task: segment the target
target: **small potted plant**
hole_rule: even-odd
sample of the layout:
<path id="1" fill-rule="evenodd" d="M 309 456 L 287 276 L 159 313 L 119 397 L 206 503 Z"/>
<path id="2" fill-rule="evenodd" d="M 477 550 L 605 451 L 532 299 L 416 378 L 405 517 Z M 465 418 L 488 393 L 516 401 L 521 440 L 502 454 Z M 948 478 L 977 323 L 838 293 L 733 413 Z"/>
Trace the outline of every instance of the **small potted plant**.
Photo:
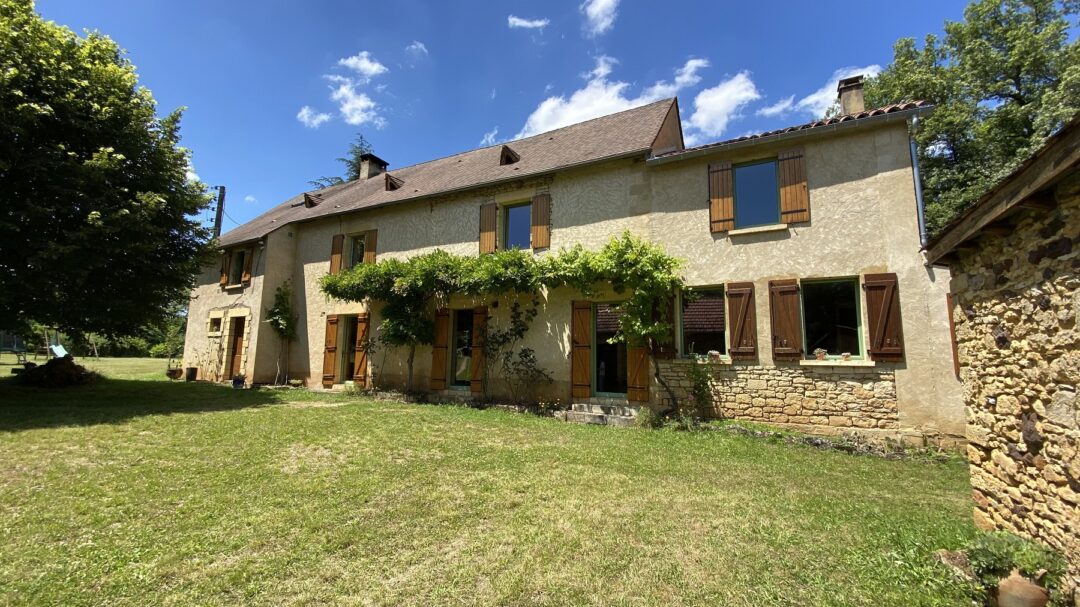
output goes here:
<path id="1" fill-rule="evenodd" d="M 815 359 L 820 361 L 825 360 L 828 351 L 822 348 L 816 348 L 813 352 Z"/>
<path id="2" fill-rule="evenodd" d="M 245 385 L 245 376 L 242 374 L 237 374 L 232 377 L 232 387 L 235 389 L 243 389 Z"/>
<path id="3" fill-rule="evenodd" d="M 850 362 L 851 360 L 851 353 L 849 352 L 843 352 L 841 355 L 841 359 L 845 362 Z"/>

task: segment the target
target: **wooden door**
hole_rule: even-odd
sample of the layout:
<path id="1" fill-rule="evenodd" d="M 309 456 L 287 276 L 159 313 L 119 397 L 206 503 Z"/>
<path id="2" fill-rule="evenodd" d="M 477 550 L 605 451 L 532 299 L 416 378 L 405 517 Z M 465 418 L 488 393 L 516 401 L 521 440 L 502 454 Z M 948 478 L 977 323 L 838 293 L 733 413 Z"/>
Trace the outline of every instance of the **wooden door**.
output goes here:
<path id="1" fill-rule="evenodd" d="M 357 386 L 363 388 L 367 386 L 367 354 L 369 331 L 369 316 L 366 312 L 357 316 L 355 320 L 356 324 L 356 336 L 354 348 L 355 357 L 354 357 L 353 380 Z"/>
<path id="2" fill-rule="evenodd" d="M 227 376 L 229 379 L 243 372 L 242 363 L 244 331 L 245 329 L 245 319 L 242 317 L 234 317 L 231 321 L 232 326 L 231 328 L 229 350 L 229 364 Z"/>
<path id="3" fill-rule="evenodd" d="M 571 362 L 572 392 L 573 398 L 590 398 L 592 394 L 591 368 L 592 364 L 592 303 L 585 301 L 574 301 L 572 305 L 571 336 Z"/>

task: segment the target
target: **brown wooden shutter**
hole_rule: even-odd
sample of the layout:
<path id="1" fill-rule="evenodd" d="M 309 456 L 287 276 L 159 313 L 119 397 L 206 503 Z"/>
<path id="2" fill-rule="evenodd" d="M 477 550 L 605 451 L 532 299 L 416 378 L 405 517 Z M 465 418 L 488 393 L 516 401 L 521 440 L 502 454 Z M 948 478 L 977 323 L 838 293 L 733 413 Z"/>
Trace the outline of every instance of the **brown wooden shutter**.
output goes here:
<path id="1" fill-rule="evenodd" d="M 654 309 L 653 317 L 655 322 L 663 322 L 668 323 L 670 327 L 664 343 L 658 341 L 654 341 L 652 351 L 652 356 L 661 359 L 675 359 L 676 347 L 675 333 L 677 329 L 675 311 L 675 299 L 673 295 L 666 310 L 658 306 Z"/>
<path id="2" fill-rule="evenodd" d="M 337 339 L 337 327 L 338 319 L 336 315 L 328 315 L 326 318 L 326 329 L 324 345 L 324 354 L 322 384 L 324 388 L 330 388 L 335 384 L 338 364 Z"/>
<path id="3" fill-rule="evenodd" d="M 799 291 L 799 285 L 796 279 L 769 281 L 773 359 L 787 359 L 800 358 L 803 352 L 802 339 L 801 309 Z"/>
<path id="4" fill-rule="evenodd" d="M 875 360 L 899 360 L 903 355 L 903 342 L 900 309 L 896 274 L 891 273 L 865 275 L 863 287 L 866 297 L 869 325 L 871 358 Z"/>
<path id="5" fill-rule="evenodd" d="M 471 342 L 471 368 L 470 389 L 473 394 L 483 394 L 483 383 L 485 372 L 484 340 L 486 335 L 486 324 L 488 316 L 488 310 L 486 306 L 476 306 L 473 312 L 473 332 Z"/>
<path id="6" fill-rule="evenodd" d="M 710 232 L 715 233 L 723 232 L 734 229 L 734 206 L 733 173 L 731 161 L 725 161 L 720 163 L 709 165 L 709 170 Z"/>
<path id="7" fill-rule="evenodd" d="M 496 231 L 498 208 L 495 203 L 481 205 L 480 212 L 479 249 L 481 254 L 494 252 L 496 249 Z"/>
<path id="8" fill-rule="evenodd" d="M 646 403 L 650 400 L 649 386 L 650 382 L 648 350 L 644 347 L 627 347 L 627 400 L 631 402 Z"/>
<path id="9" fill-rule="evenodd" d="M 361 313 L 356 318 L 357 326 L 355 346 L 355 360 L 353 372 L 353 381 L 360 387 L 367 387 L 367 344 L 369 333 L 370 316 L 366 313 Z"/>
<path id="10" fill-rule="evenodd" d="M 231 259 L 229 252 L 222 253 L 221 267 L 219 281 L 219 285 L 223 287 L 227 286 L 228 282 Z"/>
<path id="11" fill-rule="evenodd" d="M 550 217 L 551 199 L 550 194 L 546 193 L 536 194 L 532 199 L 531 216 L 532 220 L 531 233 L 531 247 L 534 249 L 550 248 Z"/>
<path id="12" fill-rule="evenodd" d="M 572 306 L 571 335 L 571 366 L 572 394 L 573 398 L 590 398 L 592 394 L 591 372 L 592 362 L 592 303 L 587 301 L 573 301 Z"/>
<path id="13" fill-rule="evenodd" d="M 363 263 L 376 263 L 377 243 L 378 231 L 373 229 L 374 230 L 369 230 L 364 233 L 364 250 Z"/>
<path id="14" fill-rule="evenodd" d="M 794 148 L 779 152 L 778 169 L 780 185 L 780 191 L 781 223 L 787 223 L 810 222 L 810 209 L 808 195 L 806 163 L 802 148 Z"/>
<path id="15" fill-rule="evenodd" d="M 432 354 L 432 362 L 430 374 L 430 390 L 445 390 L 448 363 L 449 323 L 449 310 L 439 308 L 436 312 L 435 321 L 435 330 Z"/>
<path id="16" fill-rule="evenodd" d="M 757 355 L 756 341 L 757 336 L 754 283 L 729 283 L 725 288 L 727 303 L 726 315 L 727 319 L 729 336 L 729 352 L 732 359 L 754 359 Z"/>
<path id="17" fill-rule="evenodd" d="M 250 249 L 245 252 L 244 265 L 242 274 L 241 283 L 245 285 L 249 285 L 251 281 L 251 274 L 255 249 Z"/>
<path id="18" fill-rule="evenodd" d="M 330 268 L 329 273 L 332 275 L 339 273 L 342 267 L 342 253 L 344 245 L 345 236 L 342 234 L 333 235 L 330 257 Z"/>

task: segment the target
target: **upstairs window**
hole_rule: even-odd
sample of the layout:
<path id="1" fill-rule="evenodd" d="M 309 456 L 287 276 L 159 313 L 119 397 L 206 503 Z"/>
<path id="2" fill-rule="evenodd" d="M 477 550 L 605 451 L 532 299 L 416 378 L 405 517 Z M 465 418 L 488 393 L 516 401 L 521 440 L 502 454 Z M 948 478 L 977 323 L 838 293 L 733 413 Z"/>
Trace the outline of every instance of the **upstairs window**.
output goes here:
<path id="1" fill-rule="evenodd" d="M 232 252 L 229 264 L 228 285 L 239 285 L 243 283 L 245 269 L 247 266 L 247 261 L 248 251 L 243 249 Z"/>
<path id="2" fill-rule="evenodd" d="M 695 289 L 692 294 L 684 295 L 681 308 L 682 349 L 684 355 L 697 354 L 703 355 L 711 351 L 716 351 L 722 354 L 727 354 L 725 327 L 725 303 L 723 287 L 712 289 Z"/>
<path id="3" fill-rule="evenodd" d="M 531 214 L 532 206 L 530 202 L 524 204 L 505 207 L 504 214 L 504 249 L 518 248 L 523 249 L 531 249 Z"/>
<path id="4" fill-rule="evenodd" d="M 347 267 L 352 267 L 363 263 L 366 244 L 366 239 L 364 234 L 361 234 L 348 237 L 348 248 Z"/>
<path id="5" fill-rule="evenodd" d="M 860 313 L 859 290 L 858 279 L 847 279 L 804 281 L 801 284 L 805 338 L 805 354 L 813 359 L 815 350 L 822 349 L 830 356 L 839 356 L 846 352 L 856 357 L 862 355 L 859 323 Z"/>
<path id="6" fill-rule="evenodd" d="M 762 162 L 734 166 L 734 225 L 736 229 L 780 223 L 780 201 L 776 159 Z"/>

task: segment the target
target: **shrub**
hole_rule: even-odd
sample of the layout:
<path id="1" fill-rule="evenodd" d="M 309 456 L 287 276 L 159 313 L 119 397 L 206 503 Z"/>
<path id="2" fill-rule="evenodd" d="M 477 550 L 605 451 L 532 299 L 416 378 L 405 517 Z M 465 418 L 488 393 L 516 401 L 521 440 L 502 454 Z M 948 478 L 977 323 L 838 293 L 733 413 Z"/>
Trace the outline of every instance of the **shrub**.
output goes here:
<path id="1" fill-rule="evenodd" d="M 643 406 L 639 411 L 636 418 L 636 423 L 638 427 L 649 429 L 656 429 L 661 428 L 664 424 L 664 419 L 662 415 L 658 413 L 648 406 Z"/>
<path id="2" fill-rule="evenodd" d="M 29 366 L 22 372 L 16 376 L 17 383 L 27 386 L 50 388 L 56 388 L 88 384 L 98 379 L 99 375 L 75 363 L 73 358 L 69 355 L 62 358 L 55 358 L 42 365 Z"/>
<path id="3" fill-rule="evenodd" d="M 978 586 L 976 593 L 982 598 L 993 595 L 1000 580 L 1009 576 L 1012 570 L 1016 569 L 1024 576 L 1040 583 L 1050 592 L 1053 604 L 1064 604 L 1060 592 L 1061 581 L 1067 569 L 1065 562 L 1061 555 L 1038 543 L 1003 531 L 980 534 L 966 551 Z"/>

